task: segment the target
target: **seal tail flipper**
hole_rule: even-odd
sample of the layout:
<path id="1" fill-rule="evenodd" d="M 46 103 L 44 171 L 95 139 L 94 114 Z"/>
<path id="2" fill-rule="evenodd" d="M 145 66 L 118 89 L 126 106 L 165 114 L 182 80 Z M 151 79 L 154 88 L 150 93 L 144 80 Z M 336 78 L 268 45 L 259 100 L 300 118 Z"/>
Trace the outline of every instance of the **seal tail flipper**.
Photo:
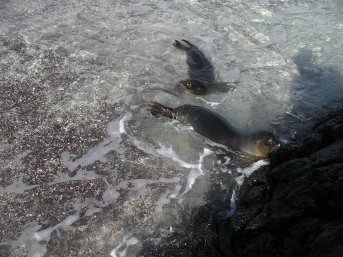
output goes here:
<path id="1" fill-rule="evenodd" d="M 180 41 L 177 40 L 176 39 L 172 45 L 177 48 L 181 50 L 186 51 L 190 49 L 192 47 L 188 47 L 182 44 Z"/>
<path id="2" fill-rule="evenodd" d="M 176 113 L 175 109 L 164 106 L 162 104 L 153 101 L 152 103 L 153 104 L 149 106 L 151 107 L 150 111 L 153 116 L 163 116 L 173 119 L 177 118 L 176 117 Z"/>
<path id="3" fill-rule="evenodd" d="M 182 41 L 188 44 L 190 48 L 197 48 L 195 45 L 184 39 L 182 39 Z"/>

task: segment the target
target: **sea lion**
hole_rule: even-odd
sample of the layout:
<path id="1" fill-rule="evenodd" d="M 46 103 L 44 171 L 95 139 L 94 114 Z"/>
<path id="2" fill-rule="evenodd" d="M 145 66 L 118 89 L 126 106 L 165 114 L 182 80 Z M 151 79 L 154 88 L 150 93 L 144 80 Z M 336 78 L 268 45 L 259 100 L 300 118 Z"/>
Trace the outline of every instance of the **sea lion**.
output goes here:
<path id="1" fill-rule="evenodd" d="M 207 88 L 201 81 L 193 79 L 189 79 L 178 82 L 180 86 L 184 91 L 197 95 L 202 95 L 206 93 L 207 92 Z"/>
<path id="2" fill-rule="evenodd" d="M 215 77 L 213 65 L 211 63 L 208 59 L 201 51 L 198 47 L 186 40 L 182 39 L 182 41 L 186 43 L 186 45 L 177 40 L 174 41 L 173 46 L 181 50 L 186 52 L 188 69 L 188 73 L 189 79 L 180 81 L 179 86 L 185 91 L 194 94 L 198 95 L 202 95 L 206 93 L 211 90 L 216 91 L 228 92 L 230 89 L 227 84 L 223 83 L 219 83 L 215 81 Z"/>
<path id="3" fill-rule="evenodd" d="M 168 107 L 156 102 L 152 102 L 150 111 L 153 116 L 163 116 L 178 120 L 182 123 L 191 125 L 195 131 L 215 142 L 229 147 L 234 150 L 238 150 L 257 156 L 265 158 L 269 156 L 272 152 L 280 147 L 280 144 L 276 137 L 271 132 L 261 131 L 250 134 L 241 134 L 221 116 L 214 112 L 203 107 L 190 105 L 183 105 L 176 108 L 175 109 Z"/>

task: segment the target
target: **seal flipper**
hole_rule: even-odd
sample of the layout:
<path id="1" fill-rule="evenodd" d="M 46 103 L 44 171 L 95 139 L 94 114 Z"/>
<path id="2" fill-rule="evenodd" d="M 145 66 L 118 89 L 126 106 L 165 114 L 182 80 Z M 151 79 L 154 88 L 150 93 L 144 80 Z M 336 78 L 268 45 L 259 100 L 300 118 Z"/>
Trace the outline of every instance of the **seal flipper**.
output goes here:
<path id="1" fill-rule="evenodd" d="M 174 43 L 172 43 L 173 46 L 183 51 L 187 51 L 191 48 L 189 47 L 188 47 L 182 44 L 180 41 L 176 40 L 175 39 Z"/>
<path id="2" fill-rule="evenodd" d="M 153 116 L 164 116 L 172 119 L 176 119 L 176 113 L 175 109 L 168 107 L 164 106 L 158 102 L 152 101 L 152 105 L 149 106 L 151 107 L 150 111 Z"/>
<path id="3" fill-rule="evenodd" d="M 191 47 L 194 48 L 197 48 L 195 45 L 184 39 L 181 40 L 186 43 Z"/>
<path id="4" fill-rule="evenodd" d="M 184 51 L 190 50 L 192 48 L 198 49 L 195 45 L 184 39 L 182 39 L 183 43 L 184 41 L 188 46 L 185 45 L 180 42 L 181 41 L 175 40 L 174 43 L 172 45 L 177 48 Z"/>

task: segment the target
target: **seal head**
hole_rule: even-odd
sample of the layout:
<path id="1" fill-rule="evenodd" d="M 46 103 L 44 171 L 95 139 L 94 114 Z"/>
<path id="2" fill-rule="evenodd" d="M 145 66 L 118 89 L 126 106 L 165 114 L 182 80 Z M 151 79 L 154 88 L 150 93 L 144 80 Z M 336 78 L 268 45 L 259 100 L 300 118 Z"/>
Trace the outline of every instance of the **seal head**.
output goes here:
<path id="1" fill-rule="evenodd" d="M 180 87 L 185 91 L 196 95 L 202 95 L 206 93 L 207 92 L 207 88 L 206 87 L 201 81 L 194 79 L 188 79 L 179 82 Z"/>
<path id="2" fill-rule="evenodd" d="M 257 156 L 266 157 L 270 156 L 271 153 L 279 148 L 280 148 L 281 145 L 279 141 L 276 137 L 275 135 L 270 132 L 265 131 L 261 131 L 248 135 L 243 135 L 241 141 L 241 150 L 244 150 L 243 151 Z"/>

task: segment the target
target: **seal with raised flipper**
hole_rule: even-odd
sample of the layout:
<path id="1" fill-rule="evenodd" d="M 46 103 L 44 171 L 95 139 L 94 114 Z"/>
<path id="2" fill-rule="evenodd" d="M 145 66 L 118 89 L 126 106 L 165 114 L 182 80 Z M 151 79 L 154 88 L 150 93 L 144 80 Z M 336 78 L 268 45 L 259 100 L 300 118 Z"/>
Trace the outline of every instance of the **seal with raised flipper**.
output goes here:
<path id="1" fill-rule="evenodd" d="M 227 84 L 223 83 L 216 82 L 215 79 L 214 69 L 212 64 L 210 61 L 197 46 L 184 39 L 181 40 L 186 44 L 183 44 L 177 40 L 174 41 L 173 46 L 181 50 L 186 52 L 186 60 L 188 67 L 188 74 L 189 78 L 185 80 L 179 81 L 179 86 L 185 91 L 197 95 L 202 95 L 210 91 L 217 91 L 228 92 L 230 89 Z"/>
<path id="2" fill-rule="evenodd" d="M 182 123 L 191 125 L 195 131 L 199 133 L 214 142 L 227 146 L 233 150 L 236 150 L 244 152 L 257 156 L 265 158 L 270 156 L 271 153 L 280 147 L 280 143 L 274 134 L 266 131 L 261 131 L 250 134 L 244 134 L 240 133 L 221 116 L 214 112 L 203 107 L 190 105 L 183 105 L 176 108 L 175 109 L 168 107 L 156 102 L 152 102 L 150 111 L 153 116 L 163 116 L 178 120 Z"/>

